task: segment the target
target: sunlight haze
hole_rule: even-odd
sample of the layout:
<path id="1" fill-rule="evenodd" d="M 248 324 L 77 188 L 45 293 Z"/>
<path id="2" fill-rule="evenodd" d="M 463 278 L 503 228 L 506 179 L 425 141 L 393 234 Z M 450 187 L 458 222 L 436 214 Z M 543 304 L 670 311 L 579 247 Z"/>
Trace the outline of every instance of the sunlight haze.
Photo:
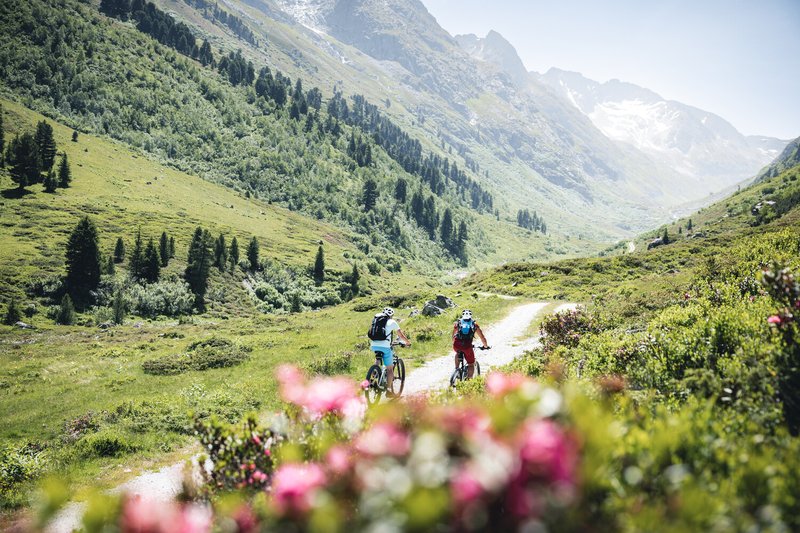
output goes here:
<path id="1" fill-rule="evenodd" d="M 617 1 L 600 3 L 582 0 L 563 2 L 501 0 L 490 3 L 478 0 L 423 0 L 424 4 L 450 34 L 474 33 L 483 38 L 490 29 L 499 32 L 515 46 L 527 69 L 542 73 L 553 67 L 578 72 L 601 83 L 615 78 L 653 90 L 661 96 L 719 114 L 746 135 L 768 135 L 788 139 L 800 135 L 800 78 L 796 53 L 800 46 L 800 2 L 781 0 L 754 2 L 712 0 L 705 2 L 675 1 L 654 3 L 650 2 Z"/>

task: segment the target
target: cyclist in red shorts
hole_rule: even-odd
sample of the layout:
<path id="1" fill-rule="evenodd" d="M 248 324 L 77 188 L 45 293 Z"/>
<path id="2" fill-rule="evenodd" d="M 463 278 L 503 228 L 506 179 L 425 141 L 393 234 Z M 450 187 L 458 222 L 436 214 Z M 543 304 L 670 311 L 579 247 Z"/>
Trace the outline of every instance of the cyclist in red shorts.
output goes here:
<path id="1" fill-rule="evenodd" d="M 478 335 L 483 344 L 483 348 L 488 348 L 488 343 L 482 331 L 477 323 L 473 319 L 472 312 L 468 309 L 463 311 L 461 319 L 454 322 L 453 335 L 453 348 L 456 353 L 455 360 L 455 367 L 459 368 L 459 363 L 458 352 L 464 353 L 465 359 L 468 366 L 468 372 L 467 379 L 472 378 L 474 373 L 475 354 L 473 348 L 473 338 L 476 333 Z"/>

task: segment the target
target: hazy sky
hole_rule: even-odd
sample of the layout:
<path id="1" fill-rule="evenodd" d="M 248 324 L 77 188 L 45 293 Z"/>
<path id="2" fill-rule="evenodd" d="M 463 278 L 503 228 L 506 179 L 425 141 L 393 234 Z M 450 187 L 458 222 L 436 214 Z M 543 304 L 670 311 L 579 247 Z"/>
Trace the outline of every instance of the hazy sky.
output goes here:
<path id="1" fill-rule="evenodd" d="M 729 121 L 744 134 L 763 134 L 787 139 L 800 136 L 800 0 L 484 0 L 421 0 L 450 34 L 474 33 L 484 37 L 491 28 L 498 31 L 515 46 L 528 69 L 543 73 L 550 67 L 576 71 L 601 82 L 614 78 L 640 85 L 672 99 L 716 113 Z"/>

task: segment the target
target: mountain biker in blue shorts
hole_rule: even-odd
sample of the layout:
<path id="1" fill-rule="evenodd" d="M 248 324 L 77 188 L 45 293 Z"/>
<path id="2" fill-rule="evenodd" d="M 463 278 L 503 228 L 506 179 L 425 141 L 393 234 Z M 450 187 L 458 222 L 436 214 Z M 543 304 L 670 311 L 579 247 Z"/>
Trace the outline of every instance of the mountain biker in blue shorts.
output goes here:
<path id="1" fill-rule="evenodd" d="M 410 346 L 411 342 L 401 329 L 398 323 L 392 318 L 394 311 L 391 307 L 385 307 L 382 312 L 375 315 L 368 336 L 371 340 L 371 351 L 382 353 L 383 359 L 383 363 L 387 370 L 386 377 L 386 383 L 389 384 L 393 383 L 394 360 L 391 346 L 394 332 L 397 332 L 397 336 L 406 346 Z M 391 396 L 391 391 L 387 389 L 387 396 Z"/>

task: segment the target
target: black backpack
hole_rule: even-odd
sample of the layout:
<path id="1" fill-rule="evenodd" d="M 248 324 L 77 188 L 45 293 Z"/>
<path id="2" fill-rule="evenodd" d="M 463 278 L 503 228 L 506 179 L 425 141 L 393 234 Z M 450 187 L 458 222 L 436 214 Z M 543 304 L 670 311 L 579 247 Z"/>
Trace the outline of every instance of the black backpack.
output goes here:
<path id="1" fill-rule="evenodd" d="M 386 333 L 386 325 L 389 319 L 387 315 L 381 313 L 374 316 L 370 329 L 367 335 L 370 340 L 383 341 L 388 340 L 388 337 Z"/>

